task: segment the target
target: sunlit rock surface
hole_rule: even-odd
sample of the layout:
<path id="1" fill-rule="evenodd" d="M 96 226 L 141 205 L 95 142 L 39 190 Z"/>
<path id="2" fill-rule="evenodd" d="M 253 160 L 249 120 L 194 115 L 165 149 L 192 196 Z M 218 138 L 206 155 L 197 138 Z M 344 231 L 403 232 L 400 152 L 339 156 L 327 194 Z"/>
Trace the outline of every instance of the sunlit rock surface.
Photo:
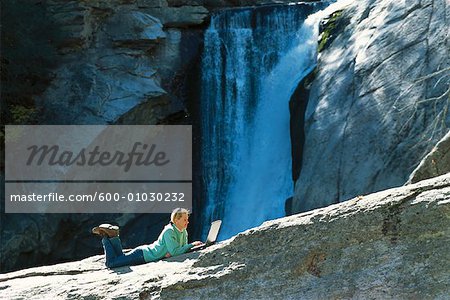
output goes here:
<path id="1" fill-rule="evenodd" d="M 347 200 L 356 196 L 404 184 L 422 159 L 448 131 L 450 126 L 449 104 L 450 56 L 448 43 L 450 4 L 445 0 L 404 2 L 381 0 L 352 1 L 335 19 L 334 25 L 324 28 L 324 33 L 331 33 L 332 39 L 320 54 L 314 80 L 311 85 L 309 100 L 305 115 L 305 136 L 301 170 L 296 184 L 292 207 L 293 212 L 304 211 Z M 332 27 L 339 23 L 339 31 Z"/>

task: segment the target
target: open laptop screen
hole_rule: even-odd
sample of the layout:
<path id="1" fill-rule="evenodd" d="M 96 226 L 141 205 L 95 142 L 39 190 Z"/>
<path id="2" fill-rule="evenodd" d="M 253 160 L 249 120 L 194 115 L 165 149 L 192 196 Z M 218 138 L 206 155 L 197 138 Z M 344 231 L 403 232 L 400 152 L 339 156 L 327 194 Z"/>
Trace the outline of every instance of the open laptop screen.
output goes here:
<path id="1" fill-rule="evenodd" d="M 207 237 L 206 244 L 210 244 L 215 243 L 219 232 L 222 221 L 220 220 L 218 220 L 211 223 L 211 227 Z"/>

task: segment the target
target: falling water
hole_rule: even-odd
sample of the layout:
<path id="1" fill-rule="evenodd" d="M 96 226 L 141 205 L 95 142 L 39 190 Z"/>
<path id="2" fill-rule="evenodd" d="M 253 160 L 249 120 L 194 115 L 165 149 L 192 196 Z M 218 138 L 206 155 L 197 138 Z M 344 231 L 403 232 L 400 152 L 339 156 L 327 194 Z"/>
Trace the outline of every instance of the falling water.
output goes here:
<path id="1" fill-rule="evenodd" d="M 201 103 L 202 125 L 202 160 L 206 202 L 206 215 L 208 220 L 221 218 L 223 222 L 220 238 L 226 238 L 238 232 L 257 225 L 266 220 L 284 216 L 284 201 L 293 194 L 293 184 L 291 176 L 291 153 L 289 123 L 290 118 L 288 102 L 299 81 L 315 66 L 317 41 L 317 19 L 306 21 L 307 16 L 327 5 L 322 3 L 308 4 L 303 4 L 227 10 L 212 16 L 211 23 L 205 34 L 205 42 L 202 63 L 202 92 Z"/>

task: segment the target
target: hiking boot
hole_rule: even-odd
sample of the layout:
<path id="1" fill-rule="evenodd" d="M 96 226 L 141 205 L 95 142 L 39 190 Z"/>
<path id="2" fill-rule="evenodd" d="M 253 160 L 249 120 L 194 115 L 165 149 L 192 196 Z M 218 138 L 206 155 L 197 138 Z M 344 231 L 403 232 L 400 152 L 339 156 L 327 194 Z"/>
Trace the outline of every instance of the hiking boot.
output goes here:
<path id="1" fill-rule="evenodd" d="M 103 237 L 107 237 L 110 238 L 115 237 L 119 235 L 119 227 L 114 225 L 108 224 L 102 224 L 92 229 L 92 233 L 95 234 L 99 235 Z"/>

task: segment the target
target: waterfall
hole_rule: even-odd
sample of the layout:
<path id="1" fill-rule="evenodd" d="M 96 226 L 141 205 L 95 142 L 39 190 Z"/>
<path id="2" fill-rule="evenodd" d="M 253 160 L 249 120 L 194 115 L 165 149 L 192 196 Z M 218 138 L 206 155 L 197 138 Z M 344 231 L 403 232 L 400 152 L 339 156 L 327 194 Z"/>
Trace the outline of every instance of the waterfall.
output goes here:
<path id="1" fill-rule="evenodd" d="M 328 5 L 323 3 L 301 4 L 225 10 L 212 16 L 210 26 L 205 32 L 202 65 L 201 119 L 202 123 L 202 161 L 206 220 L 223 219 L 220 238 L 226 238 L 238 232 L 260 224 L 266 220 L 284 216 L 284 201 L 293 194 L 293 184 L 291 174 L 291 160 L 289 99 L 300 81 L 315 65 L 318 33 L 318 17 L 305 21 L 307 16 Z"/>

